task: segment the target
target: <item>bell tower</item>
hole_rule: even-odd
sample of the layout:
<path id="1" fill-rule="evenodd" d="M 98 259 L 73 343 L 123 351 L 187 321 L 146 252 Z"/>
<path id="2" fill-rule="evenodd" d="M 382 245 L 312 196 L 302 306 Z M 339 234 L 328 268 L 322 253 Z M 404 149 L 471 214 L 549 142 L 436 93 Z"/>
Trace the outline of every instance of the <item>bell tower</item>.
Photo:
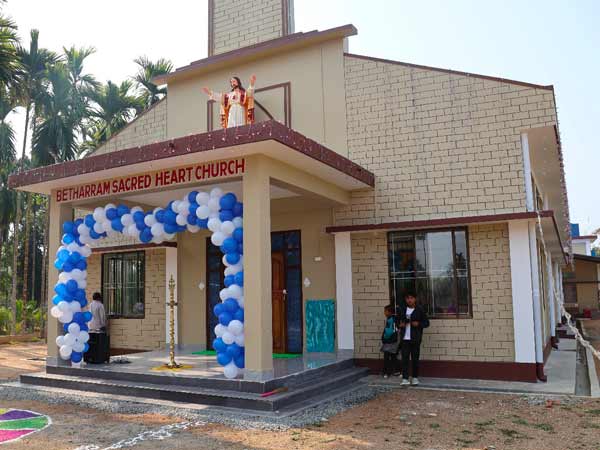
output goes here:
<path id="1" fill-rule="evenodd" d="M 294 33 L 293 6 L 293 0 L 208 0 L 208 56 L 211 56 L 248 46 Z"/>

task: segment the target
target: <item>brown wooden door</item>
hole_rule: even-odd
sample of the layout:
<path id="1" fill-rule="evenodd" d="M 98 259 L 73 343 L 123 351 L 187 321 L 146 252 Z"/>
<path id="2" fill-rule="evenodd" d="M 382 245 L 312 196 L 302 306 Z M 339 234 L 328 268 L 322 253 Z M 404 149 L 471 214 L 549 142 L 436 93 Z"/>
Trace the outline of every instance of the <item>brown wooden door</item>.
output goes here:
<path id="1" fill-rule="evenodd" d="M 272 318 L 273 350 L 274 353 L 286 353 L 286 320 L 285 287 L 285 274 L 284 253 L 272 253 Z"/>

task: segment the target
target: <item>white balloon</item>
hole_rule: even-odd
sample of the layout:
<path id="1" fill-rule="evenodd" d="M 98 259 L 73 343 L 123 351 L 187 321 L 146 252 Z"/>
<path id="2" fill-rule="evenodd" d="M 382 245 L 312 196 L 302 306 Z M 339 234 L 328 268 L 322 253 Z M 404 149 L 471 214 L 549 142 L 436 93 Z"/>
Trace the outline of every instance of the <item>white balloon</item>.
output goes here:
<path id="1" fill-rule="evenodd" d="M 85 245 L 81 248 L 81 252 L 82 256 L 86 257 L 86 258 L 90 256 L 92 252 L 91 248 L 87 245 Z"/>
<path id="2" fill-rule="evenodd" d="M 164 225 L 161 223 L 154 223 L 151 227 L 151 232 L 154 237 L 163 235 L 165 231 L 164 229 Z"/>
<path id="3" fill-rule="evenodd" d="M 230 265 L 232 272 L 231 274 L 235 275 L 237 273 L 243 270 L 243 266 L 238 262 L 238 263 L 234 265 Z"/>
<path id="4" fill-rule="evenodd" d="M 57 318 L 61 316 L 62 315 L 62 311 L 56 306 L 53 306 L 50 311 L 51 316 L 55 318 Z"/>
<path id="5" fill-rule="evenodd" d="M 98 208 L 95 208 L 93 213 L 93 217 L 96 222 L 98 222 L 102 221 L 106 219 L 105 211 L 104 208 L 100 207 L 96 207 Z"/>
<path id="6" fill-rule="evenodd" d="M 64 344 L 64 337 L 63 335 L 59 335 L 58 337 L 57 335 L 56 342 L 55 340 L 57 346 L 60 347 L 62 347 Z"/>
<path id="7" fill-rule="evenodd" d="M 129 213 L 125 213 L 121 218 L 121 223 L 126 227 L 134 223 L 134 221 L 133 216 Z"/>
<path id="8" fill-rule="evenodd" d="M 68 333 L 76 336 L 78 335 L 80 331 L 80 327 L 78 323 L 70 323 L 68 327 Z"/>
<path id="9" fill-rule="evenodd" d="M 226 327 L 220 323 L 215 326 L 214 330 L 217 337 L 222 337 L 225 332 L 227 332 L 227 327 Z"/>
<path id="10" fill-rule="evenodd" d="M 104 231 L 103 222 L 97 221 L 94 225 L 93 230 L 98 234 L 102 234 Z"/>
<path id="11" fill-rule="evenodd" d="M 184 216 L 184 214 L 180 213 L 176 215 L 176 223 L 181 226 L 183 226 L 187 224 L 187 215 Z"/>
<path id="12" fill-rule="evenodd" d="M 206 219 L 209 217 L 210 211 L 209 207 L 206 205 L 202 205 L 198 207 L 196 211 L 196 214 L 199 219 Z"/>
<path id="13" fill-rule="evenodd" d="M 173 201 L 171 208 L 172 211 L 177 213 L 179 209 L 179 206 L 181 202 L 178 200 L 174 200 L 176 201 Z"/>
<path id="14" fill-rule="evenodd" d="M 218 212 L 220 208 L 219 198 L 215 197 L 211 197 L 211 198 L 208 203 L 208 206 L 210 210 L 214 212 Z"/>
<path id="15" fill-rule="evenodd" d="M 61 312 L 70 311 L 69 302 L 62 300 L 64 301 L 60 301 L 57 305 L 58 308 Z"/>
<path id="16" fill-rule="evenodd" d="M 69 272 L 62 272 L 59 274 L 58 281 L 61 283 L 66 283 L 70 278 L 71 280 L 70 274 Z"/>
<path id="17" fill-rule="evenodd" d="M 237 336 L 243 333 L 244 327 L 243 323 L 241 321 L 237 320 L 232 320 L 228 325 L 228 331 L 234 335 L 235 336 Z"/>
<path id="18" fill-rule="evenodd" d="M 228 267 L 233 266 L 227 261 L 226 256 L 226 255 L 223 255 L 222 260 L 222 262 L 225 267 Z"/>
<path id="19" fill-rule="evenodd" d="M 71 302 L 69 304 L 70 311 L 73 313 L 82 311 L 81 310 L 81 307 L 79 302 L 75 301 Z"/>
<path id="20" fill-rule="evenodd" d="M 142 212 L 144 211 L 143 208 L 139 207 L 140 206 L 136 206 L 132 208 L 131 208 L 130 212 L 132 216 L 137 212 Z"/>
<path id="21" fill-rule="evenodd" d="M 79 280 L 77 281 L 79 289 L 86 289 L 87 285 L 87 281 L 85 280 Z M 76 303 L 78 302 L 74 302 L 72 303 Z"/>
<path id="22" fill-rule="evenodd" d="M 229 292 L 228 288 L 224 288 L 219 292 L 219 296 L 221 300 L 221 301 L 225 301 L 228 297 L 228 292 Z"/>
<path id="23" fill-rule="evenodd" d="M 196 196 L 196 203 L 201 206 L 203 205 L 207 205 L 210 198 L 210 196 L 208 193 L 204 192 L 199 192 Z"/>
<path id="24" fill-rule="evenodd" d="M 62 323 L 70 323 L 73 319 L 73 314 L 70 310 L 68 311 L 63 311 L 61 315 L 61 316 L 58 317 L 58 320 Z"/>
<path id="25" fill-rule="evenodd" d="M 214 233 L 213 233 L 211 237 L 211 241 L 213 244 L 214 245 L 220 247 L 225 239 L 225 235 L 222 232 L 218 231 Z"/>
<path id="26" fill-rule="evenodd" d="M 164 235 L 160 235 L 162 236 L 154 236 L 151 240 L 152 242 L 156 244 L 160 244 L 160 243 L 164 242 Z"/>
<path id="27" fill-rule="evenodd" d="M 186 216 L 190 213 L 189 212 L 190 202 L 186 200 L 182 200 L 179 204 L 178 212 Z"/>
<path id="28" fill-rule="evenodd" d="M 130 236 L 136 236 L 139 231 L 137 228 L 138 227 L 134 224 L 130 225 L 129 225 L 127 229 Z"/>
<path id="29" fill-rule="evenodd" d="M 241 297 L 237 299 L 238 304 L 240 308 L 244 308 L 244 296 L 242 295 Z"/>
<path id="30" fill-rule="evenodd" d="M 215 198 L 220 199 L 220 198 L 223 194 L 223 190 L 221 188 L 217 187 L 216 187 L 211 190 L 210 195 L 211 198 Z"/>
<path id="31" fill-rule="evenodd" d="M 79 246 L 77 243 L 73 242 L 72 242 L 66 246 L 66 249 L 71 252 L 74 252 L 79 250 Z"/>
<path id="32" fill-rule="evenodd" d="M 230 266 L 225 268 L 224 273 L 225 276 L 231 275 L 235 275 L 236 272 L 233 271 L 233 267 L 235 266 Z"/>
<path id="33" fill-rule="evenodd" d="M 192 225 L 188 224 L 187 227 L 188 231 L 195 233 L 199 231 L 200 229 L 201 228 L 196 225 Z"/>
<path id="34" fill-rule="evenodd" d="M 67 346 L 71 347 L 75 344 L 76 340 L 76 338 L 73 334 L 69 333 L 67 333 L 64 337 L 64 344 Z"/>
<path id="35" fill-rule="evenodd" d="M 216 218 L 211 218 L 210 220 L 209 218 L 207 225 L 208 229 L 214 232 L 220 231 L 221 223 L 220 219 Z"/>
<path id="36" fill-rule="evenodd" d="M 77 341 L 73 346 L 73 351 L 78 352 L 83 352 L 85 343 Z"/>
<path id="37" fill-rule="evenodd" d="M 239 285 L 235 284 L 233 284 L 228 287 L 229 292 L 229 297 L 237 299 L 241 297 L 243 293 L 242 289 Z"/>
<path id="38" fill-rule="evenodd" d="M 242 334 L 235 336 L 235 342 L 238 346 L 243 347 L 245 346 L 245 340 L 243 332 Z"/>
<path id="39" fill-rule="evenodd" d="M 234 362 L 231 362 L 225 366 L 224 367 L 223 371 L 226 378 L 231 379 L 237 377 L 239 370 L 235 364 Z"/>
<path id="40" fill-rule="evenodd" d="M 235 226 L 232 221 L 226 221 L 221 224 L 221 232 L 227 237 L 231 236 L 235 228 Z"/>
<path id="41" fill-rule="evenodd" d="M 84 343 L 88 342 L 90 337 L 88 332 L 83 330 L 82 332 L 81 330 L 77 339 L 79 341 Z"/>
<path id="42" fill-rule="evenodd" d="M 167 233 L 163 236 L 165 236 L 165 240 L 173 240 L 175 237 L 175 233 Z"/>
<path id="43" fill-rule="evenodd" d="M 243 226 L 243 221 L 242 217 L 238 217 L 240 216 L 236 217 L 232 220 L 232 221 L 236 229 Z"/>
<path id="44" fill-rule="evenodd" d="M 228 345 L 232 344 L 235 340 L 235 336 L 230 332 L 229 331 L 225 331 L 221 337 L 224 343 Z"/>
<path id="45" fill-rule="evenodd" d="M 89 236 L 90 229 L 88 228 L 86 224 L 82 223 L 77 228 L 77 232 L 82 236 Z"/>
<path id="46" fill-rule="evenodd" d="M 102 222 L 103 231 L 109 233 L 113 231 L 112 225 L 110 221 L 106 220 L 107 221 Z"/>
<path id="47" fill-rule="evenodd" d="M 115 209 L 116 209 L 116 205 L 111 203 L 110 203 L 106 205 L 105 204 L 104 210 L 105 208 L 105 211 L 112 208 Z"/>
<path id="48" fill-rule="evenodd" d="M 213 218 L 219 218 L 220 216 L 219 212 L 217 211 L 211 211 L 208 218 L 210 219 Z"/>
<path id="49" fill-rule="evenodd" d="M 82 271 L 79 269 L 74 269 L 70 272 L 71 278 L 77 280 L 82 279 Z"/>
<path id="50" fill-rule="evenodd" d="M 62 347 L 61 345 L 59 352 L 62 359 L 67 360 L 69 359 L 72 353 L 72 347 L 67 345 L 63 345 Z"/>
<path id="51" fill-rule="evenodd" d="M 155 219 L 154 215 L 146 215 L 144 219 L 144 223 L 149 227 L 152 227 L 156 222 L 157 224 L 156 217 Z"/>

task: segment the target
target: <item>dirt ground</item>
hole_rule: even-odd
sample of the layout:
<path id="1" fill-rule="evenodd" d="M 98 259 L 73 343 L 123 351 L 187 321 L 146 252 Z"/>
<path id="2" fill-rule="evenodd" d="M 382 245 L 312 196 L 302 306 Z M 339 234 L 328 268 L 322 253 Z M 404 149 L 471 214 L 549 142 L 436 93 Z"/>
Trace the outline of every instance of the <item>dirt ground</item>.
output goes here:
<path id="1" fill-rule="evenodd" d="M 199 425 L 165 434 L 164 425 L 181 422 L 177 419 L 153 415 L 132 415 L 110 414 L 64 405 L 51 405 L 28 401 L 0 402 L 0 408 L 22 408 L 49 415 L 53 423 L 47 429 L 10 445 L 6 448 L 35 450 L 128 448 L 168 450 L 227 449 L 235 450 L 346 449 L 366 450 L 371 449 L 463 449 L 566 450 L 583 449 L 600 450 L 600 401 L 587 400 L 574 404 L 567 400 L 548 408 L 546 404 L 532 404 L 520 396 L 406 389 L 389 392 L 365 404 L 346 411 L 316 426 L 284 431 L 238 430 L 217 424 Z M 114 445 L 120 441 L 137 437 L 135 445 Z"/>
<path id="2" fill-rule="evenodd" d="M 45 342 L 33 342 L 31 343 L 24 343 L 4 344 L 0 345 L 0 380 L 8 380 L 17 379 L 19 374 L 24 373 L 41 371 L 44 367 L 47 348 Z"/>

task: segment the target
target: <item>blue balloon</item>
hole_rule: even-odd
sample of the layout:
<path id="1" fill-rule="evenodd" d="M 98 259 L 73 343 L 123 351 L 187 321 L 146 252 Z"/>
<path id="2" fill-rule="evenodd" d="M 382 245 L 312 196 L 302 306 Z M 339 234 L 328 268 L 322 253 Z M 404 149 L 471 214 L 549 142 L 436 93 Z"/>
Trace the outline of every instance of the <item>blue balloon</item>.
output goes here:
<path id="1" fill-rule="evenodd" d="M 61 250 L 57 252 L 57 259 L 62 261 L 66 261 L 69 257 L 70 253 L 67 249 L 61 249 Z"/>
<path id="2" fill-rule="evenodd" d="M 217 317 L 224 312 L 225 312 L 225 308 L 223 304 L 224 303 L 218 303 L 213 307 L 213 311 L 215 315 Z"/>
<path id="3" fill-rule="evenodd" d="M 102 236 L 96 232 L 92 229 L 90 231 L 90 237 L 95 240 L 99 239 Z"/>
<path id="4" fill-rule="evenodd" d="M 56 259 L 54 262 L 54 266 L 58 271 L 62 270 L 63 264 L 64 263 L 59 260 L 60 259 Z"/>
<path id="5" fill-rule="evenodd" d="M 188 201 L 191 203 L 195 203 L 196 201 L 196 197 L 198 193 L 198 191 L 192 190 L 188 195 Z"/>
<path id="6" fill-rule="evenodd" d="M 218 352 L 225 352 L 227 348 L 227 344 L 224 343 L 220 337 L 219 337 L 214 340 L 213 341 L 213 349 Z"/>
<path id="7" fill-rule="evenodd" d="M 80 270 L 83 271 L 87 269 L 87 263 L 85 259 L 80 259 L 74 267 Z"/>
<path id="8" fill-rule="evenodd" d="M 232 253 L 237 251 L 238 246 L 238 242 L 232 237 L 228 237 L 223 241 L 222 248 L 224 251 L 224 253 Z"/>
<path id="9" fill-rule="evenodd" d="M 71 361 L 75 363 L 77 363 L 81 362 L 83 358 L 83 354 L 80 352 L 72 352 L 71 355 Z"/>
<path id="10" fill-rule="evenodd" d="M 73 234 L 67 233 L 62 236 L 62 242 L 66 245 L 67 245 L 73 242 L 75 238 L 75 237 Z"/>
<path id="11" fill-rule="evenodd" d="M 165 212 L 165 215 L 164 219 L 166 224 L 176 225 L 176 220 L 177 214 L 171 210 L 170 209 Z"/>
<path id="12" fill-rule="evenodd" d="M 151 241 L 152 239 L 152 235 L 151 231 L 149 227 L 144 227 L 141 231 L 139 239 L 144 243 L 147 243 Z"/>
<path id="13" fill-rule="evenodd" d="M 227 326 L 233 319 L 231 314 L 227 312 L 224 312 L 218 316 L 219 321 L 222 325 Z"/>
<path id="14" fill-rule="evenodd" d="M 55 293 L 60 296 L 63 297 L 65 297 L 67 293 L 67 291 L 66 286 L 62 283 L 57 283 L 54 288 Z"/>
<path id="15" fill-rule="evenodd" d="M 77 263 L 81 258 L 81 254 L 77 252 L 72 252 L 74 253 L 71 253 L 68 259 L 72 264 L 77 264 Z"/>
<path id="16" fill-rule="evenodd" d="M 81 289 L 77 289 L 73 295 L 74 295 L 74 297 L 77 301 L 84 300 L 86 299 L 86 295 L 85 290 Z"/>
<path id="17" fill-rule="evenodd" d="M 236 300 L 232 298 L 228 298 L 223 302 L 224 308 L 225 306 L 225 311 L 231 314 L 235 313 L 235 312 L 239 307 L 239 306 Z"/>
<path id="18" fill-rule="evenodd" d="M 117 213 L 119 217 L 129 213 L 130 211 L 130 210 L 126 205 L 120 204 L 117 208 Z"/>
<path id="19" fill-rule="evenodd" d="M 243 215 L 243 203 L 239 202 L 236 202 L 232 209 L 232 211 L 234 215 L 234 217 L 242 217 Z"/>
<path id="20" fill-rule="evenodd" d="M 93 227 L 95 223 L 95 219 L 94 219 L 92 214 L 87 214 L 85 217 L 84 222 L 88 228 L 93 228 Z"/>
<path id="21" fill-rule="evenodd" d="M 68 333 L 68 327 L 70 324 L 71 323 L 67 323 L 63 324 L 63 329 L 65 333 Z"/>
<path id="22" fill-rule="evenodd" d="M 238 263 L 240 259 L 240 254 L 236 252 L 232 252 L 234 253 L 227 253 L 226 255 L 226 259 L 229 264 L 234 265 Z"/>
<path id="23" fill-rule="evenodd" d="M 84 348 L 83 353 L 87 353 L 89 350 L 89 345 L 86 341 L 86 343 L 84 343 Z"/>
<path id="24" fill-rule="evenodd" d="M 241 354 L 241 347 L 235 343 L 233 343 L 229 345 L 228 344 L 226 352 L 231 358 L 235 358 Z"/>
<path id="25" fill-rule="evenodd" d="M 231 193 L 227 193 L 221 197 L 219 202 L 221 210 L 232 210 L 237 201 L 235 194 Z"/>
<path id="26" fill-rule="evenodd" d="M 135 224 L 138 231 L 143 231 L 146 227 L 145 223 L 143 221 L 139 222 L 136 221 Z"/>
<path id="27" fill-rule="evenodd" d="M 219 218 L 222 222 L 229 221 L 233 220 L 233 213 L 230 211 L 232 210 L 221 210 L 219 214 Z"/>
<path id="28" fill-rule="evenodd" d="M 235 279 L 233 275 L 228 275 L 224 277 L 224 283 L 225 287 L 229 287 L 231 285 L 235 283 Z"/>
<path id="29" fill-rule="evenodd" d="M 164 226 L 165 232 L 169 234 L 172 234 L 177 232 L 178 230 L 178 226 L 170 223 L 165 223 Z"/>
<path id="30" fill-rule="evenodd" d="M 194 201 L 190 203 L 190 205 L 188 209 L 188 212 L 191 214 L 196 215 L 196 212 L 199 206 L 194 199 Z"/>
<path id="31" fill-rule="evenodd" d="M 89 328 L 86 323 L 80 325 L 80 330 L 83 331 L 89 331 Z"/>
<path id="32" fill-rule="evenodd" d="M 241 227 L 237 227 L 239 228 L 235 228 L 232 234 L 232 237 L 239 243 L 243 243 L 243 228 Z"/>
<path id="33" fill-rule="evenodd" d="M 240 320 L 238 321 L 244 322 L 244 309 L 242 308 L 238 308 L 238 309 L 234 314 L 234 320 Z"/>
<path id="34" fill-rule="evenodd" d="M 71 272 L 74 268 L 73 264 L 68 261 L 65 261 L 62 266 L 62 271 L 67 272 Z"/>
<path id="35" fill-rule="evenodd" d="M 120 232 L 122 231 L 124 227 L 122 223 L 120 217 L 119 219 L 118 217 L 112 220 L 111 221 L 111 227 L 116 231 Z"/>
<path id="36" fill-rule="evenodd" d="M 243 353 L 238 356 L 234 358 L 234 363 L 238 368 L 243 369 L 245 366 L 244 355 Z"/>
<path id="37" fill-rule="evenodd" d="M 230 363 L 232 359 L 232 357 L 225 352 L 218 352 L 217 355 L 217 361 L 220 365 L 224 366 Z"/>
<path id="38" fill-rule="evenodd" d="M 207 229 L 208 227 L 208 219 L 198 219 L 196 225 L 200 227 L 200 228 Z"/>
<path id="39" fill-rule="evenodd" d="M 52 300 L 52 302 L 54 305 L 58 305 L 59 302 L 63 300 L 59 295 L 55 295 Z"/>
<path id="40" fill-rule="evenodd" d="M 235 284 L 236 284 L 243 287 L 244 283 L 244 272 L 242 271 L 239 272 L 234 275 L 235 280 Z"/>
<path id="41" fill-rule="evenodd" d="M 84 219 L 80 218 L 76 219 L 74 223 L 75 225 L 75 230 L 76 230 L 78 226 L 84 223 Z"/>
<path id="42" fill-rule="evenodd" d="M 67 280 L 66 287 L 68 292 L 72 294 L 73 294 L 77 291 L 78 287 L 78 285 L 76 281 L 72 279 L 68 281 Z"/>
<path id="43" fill-rule="evenodd" d="M 188 228 L 184 225 L 177 225 L 176 227 L 176 231 L 179 232 L 186 231 L 187 229 Z"/>
<path id="44" fill-rule="evenodd" d="M 91 312 L 89 311 L 84 311 L 83 314 L 84 322 L 86 322 L 86 323 L 92 320 L 93 316 Z"/>
<path id="45" fill-rule="evenodd" d="M 62 228 L 64 233 L 67 234 L 74 234 L 74 223 L 70 221 L 66 221 L 68 222 L 64 222 Z"/>
<path id="46" fill-rule="evenodd" d="M 194 214 L 188 214 L 187 219 L 188 224 L 192 225 L 196 225 L 198 219 L 196 215 Z"/>
<path id="47" fill-rule="evenodd" d="M 80 304 L 81 308 L 84 308 L 88 303 L 86 299 L 84 298 L 85 299 L 81 299 L 75 300 Z"/>
<path id="48" fill-rule="evenodd" d="M 133 215 L 134 221 L 137 222 L 143 222 L 144 220 L 145 215 L 144 212 L 140 211 L 136 211 Z"/>
<path id="49" fill-rule="evenodd" d="M 165 217 L 165 210 L 161 209 L 160 209 L 155 213 L 155 217 L 158 223 L 164 223 Z"/>
<path id="50" fill-rule="evenodd" d="M 111 221 L 117 217 L 117 209 L 115 208 L 109 208 L 105 210 L 106 218 Z"/>
<path id="51" fill-rule="evenodd" d="M 241 256 L 243 253 L 243 244 L 241 243 L 238 244 L 238 249 L 237 249 Z"/>
<path id="52" fill-rule="evenodd" d="M 80 324 L 84 323 L 85 322 L 84 320 L 83 313 L 81 312 L 75 312 L 73 315 L 73 322 Z"/>

